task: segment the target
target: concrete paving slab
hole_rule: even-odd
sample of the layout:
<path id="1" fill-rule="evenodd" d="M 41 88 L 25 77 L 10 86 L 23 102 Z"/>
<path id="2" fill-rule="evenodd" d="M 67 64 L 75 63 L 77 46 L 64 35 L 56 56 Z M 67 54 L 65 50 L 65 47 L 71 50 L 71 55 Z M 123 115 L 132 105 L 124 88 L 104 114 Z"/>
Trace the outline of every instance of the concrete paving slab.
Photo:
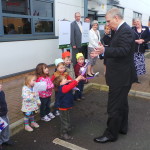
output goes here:
<path id="1" fill-rule="evenodd" d="M 86 99 L 80 102 L 75 102 L 75 105 L 71 113 L 71 117 L 73 128 L 71 135 L 75 138 L 68 142 L 76 145 L 85 149 L 92 150 L 150 150 L 150 134 L 149 130 L 150 124 L 150 103 L 147 99 L 130 96 L 129 99 L 129 105 L 130 109 L 129 116 L 129 131 L 127 135 L 119 135 L 118 141 L 110 143 L 105 144 L 101 144 L 93 142 L 93 138 L 98 136 L 102 134 L 106 126 L 107 115 L 106 111 L 107 101 L 107 92 L 93 89 L 85 95 Z M 6 150 L 62 150 L 66 150 L 68 149 L 61 146 L 57 145 L 51 142 L 55 139 L 59 137 L 60 121 L 58 116 L 50 122 L 45 122 L 39 121 L 40 127 L 41 128 L 35 129 L 31 134 L 23 130 L 11 138 L 16 142 L 14 146 L 10 148 L 6 148 Z"/>

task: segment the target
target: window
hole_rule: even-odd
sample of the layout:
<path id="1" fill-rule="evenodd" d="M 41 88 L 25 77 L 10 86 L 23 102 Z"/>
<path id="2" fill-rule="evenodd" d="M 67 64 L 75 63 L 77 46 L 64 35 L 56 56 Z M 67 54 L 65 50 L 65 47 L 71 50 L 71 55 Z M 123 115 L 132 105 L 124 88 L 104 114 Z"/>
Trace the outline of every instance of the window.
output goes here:
<path id="1" fill-rule="evenodd" d="M 53 8 L 53 3 L 49 3 L 48 1 L 44 1 L 40 0 L 41 1 L 37 0 L 33 0 L 32 5 L 33 3 L 33 15 L 35 16 L 48 17 L 52 18 L 53 16 L 53 10 L 52 12 Z"/>
<path id="2" fill-rule="evenodd" d="M 141 19 L 142 18 L 142 14 L 137 12 L 133 11 L 133 18 L 140 18 Z"/>
<path id="3" fill-rule="evenodd" d="M 123 17 L 124 15 L 124 8 L 117 5 L 113 4 L 115 2 L 111 1 L 113 2 L 109 1 L 108 0 L 109 3 L 107 5 L 107 10 L 110 10 L 112 8 L 118 8 L 122 14 Z M 116 0 L 115 4 L 117 2 Z"/>
<path id="4" fill-rule="evenodd" d="M 2 39 L 7 37 L 8 38 L 15 39 L 16 36 L 18 40 L 18 35 L 23 38 L 30 39 L 34 39 L 35 35 L 49 35 L 49 38 L 54 36 L 54 0 L 0 0 L 0 8 L 1 6 L 0 13 L 0 20 L 1 18 L 0 28 Z M 27 35 L 29 36 L 25 36 L 25 34 Z"/>
<path id="5" fill-rule="evenodd" d="M 7 17 L 3 17 L 3 23 L 4 27 L 3 25 L 4 29 L 4 35 L 11 34 L 31 34 L 31 19 L 25 18 L 15 18 Z"/>
<path id="6" fill-rule="evenodd" d="M 5 13 L 17 14 L 30 15 L 30 11 L 29 0 L 2 0 L 2 12 Z"/>

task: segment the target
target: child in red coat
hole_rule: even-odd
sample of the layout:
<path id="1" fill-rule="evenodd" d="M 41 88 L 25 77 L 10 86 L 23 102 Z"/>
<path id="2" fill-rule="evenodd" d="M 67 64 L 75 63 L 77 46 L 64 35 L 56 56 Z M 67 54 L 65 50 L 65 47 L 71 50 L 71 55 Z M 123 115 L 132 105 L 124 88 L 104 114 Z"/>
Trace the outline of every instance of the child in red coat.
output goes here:
<path id="1" fill-rule="evenodd" d="M 69 134 L 68 132 L 71 130 L 70 119 L 70 110 L 73 106 L 74 98 L 73 94 L 73 90 L 72 89 L 78 84 L 80 80 L 84 79 L 84 77 L 80 75 L 81 76 L 78 76 L 75 80 L 71 81 L 71 82 L 67 80 L 64 76 L 59 76 L 54 79 L 54 84 L 57 89 L 57 93 L 56 97 L 59 111 L 60 112 L 61 128 L 61 138 L 65 140 L 68 140 L 72 138 Z"/>
<path id="2" fill-rule="evenodd" d="M 61 75 L 62 76 L 63 76 L 68 80 L 72 81 L 72 78 L 70 77 L 68 72 L 66 72 L 66 67 L 64 62 L 63 59 L 59 58 L 55 60 L 56 71 L 54 73 L 51 78 L 52 82 L 53 82 L 55 78 Z M 55 110 L 54 114 L 57 116 L 61 115 L 59 113 L 57 101 L 57 90 L 55 87 L 55 105 L 54 103 Z"/>

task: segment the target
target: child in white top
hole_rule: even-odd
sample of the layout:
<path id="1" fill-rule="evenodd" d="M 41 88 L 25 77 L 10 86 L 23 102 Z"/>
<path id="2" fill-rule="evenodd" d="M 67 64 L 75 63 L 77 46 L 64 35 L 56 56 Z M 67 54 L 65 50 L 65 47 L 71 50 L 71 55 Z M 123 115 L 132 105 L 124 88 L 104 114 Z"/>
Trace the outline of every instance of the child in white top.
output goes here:
<path id="1" fill-rule="evenodd" d="M 29 131 L 33 131 L 33 128 L 32 127 L 38 128 L 40 126 L 35 122 L 34 118 L 34 114 L 36 110 L 37 111 L 39 107 L 37 107 L 41 104 L 38 94 L 38 92 L 34 92 L 33 88 L 36 81 L 36 76 L 34 75 L 30 75 L 26 76 L 24 85 L 22 89 L 22 99 L 23 97 L 22 103 L 22 107 L 21 109 L 24 115 L 24 118 L 25 130 L 31 132 Z M 31 122 L 31 126 L 29 125 L 29 121 Z"/>

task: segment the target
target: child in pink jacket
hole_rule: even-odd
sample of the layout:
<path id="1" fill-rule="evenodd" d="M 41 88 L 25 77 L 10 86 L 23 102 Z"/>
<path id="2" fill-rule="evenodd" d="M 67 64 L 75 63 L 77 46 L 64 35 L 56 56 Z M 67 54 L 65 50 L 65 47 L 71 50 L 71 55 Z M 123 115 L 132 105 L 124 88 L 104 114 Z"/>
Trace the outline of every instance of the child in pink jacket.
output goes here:
<path id="1" fill-rule="evenodd" d="M 39 96 L 41 101 L 40 112 L 41 120 L 45 121 L 49 121 L 54 118 L 55 118 L 55 117 L 52 112 L 51 113 L 50 106 L 51 100 L 52 90 L 54 87 L 54 86 L 49 76 L 49 70 L 47 65 L 43 63 L 41 63 L 37 65 L 36 70 L 37 80 L 35 81 L 40 82 L 46 82 L 47 86 L 47 87 L 46 91 L 41 91 L 39 92 Z"/>

